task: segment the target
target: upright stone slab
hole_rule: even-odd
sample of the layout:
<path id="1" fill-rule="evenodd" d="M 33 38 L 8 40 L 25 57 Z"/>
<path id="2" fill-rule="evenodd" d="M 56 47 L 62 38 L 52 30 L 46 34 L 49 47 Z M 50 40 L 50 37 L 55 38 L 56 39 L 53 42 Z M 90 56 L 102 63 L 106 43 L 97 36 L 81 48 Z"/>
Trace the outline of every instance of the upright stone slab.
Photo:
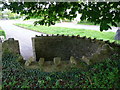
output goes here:
<path id="1" fill-rule="evenodd" d="M 3 42 L 2 45 L 2 51 L 5 52 L 9 52 L 15 54 L 20 54 L 19 44 L 18 40 L 14 40 L 14 38 L 9 38 L 9 39 Z"/>
<path id="2" fill-rule="evenodd" d="M 72 55 L 70 58 L 70 62 L 71 64 L 75 64 L 76 66 L 77 63 L 74 57 Z"/>
<path id="3" fill-rule="evenodd" d="M 61 58 L 60 57 L 55 57 L 54 60 L 55 67 L 56 66 L 60 65 L 61 61 Z"/>
<path id="4" fill-rule="evenodd" d="M 83 56 L 82 58 L 82 62 L 83 60 L 88 66 L 90 63 L 90 61 L 87 57 Z"/>
<path id="5" fill-rule="evenodd" d="M 53 61 L 54 57 L 61 57 L 61 60 L 70 60 L 71 55 L 72 56 L 76 59 L 74 60 L 80 60 L 84 57 L 83 56 L 90 58 L 91 58 L 93 54 L 98 53 L 102 50 L 102 46 L 106 44 L 108 44 L 109 45 L 107 41 L 105 42 L 102 40 L 98 40 L 84 37 L 76 36 L 68 36 L 60 35 L 62 36 L 58 35 L 56 36 L 54 35 L 50 36 L 46 35 L 48 36 L 41 36 L 33 37 L 32 40 L 34 55 L 36 61 L 39 61 L 40 57 L 42 57 L 46 60 L 44 61 Z"/>
<path id="6" fill-rule="evenodd" d="M 30 57 L 27 61 L 26 59 L 25 66 L 29 66 L 31 63 L 35 61 L 34 58 L 35 57 Z"/>
<path id="7" fill-rule="evenodd" d="M 44 58 L 40 58 L 38 63 L 40 64 L 38 65 L 42 65 L 40 66 L 44 65 Z"/>
<path id="8" fill-rule="evenodd" d="M 90 53 L 94 52 L 98 46 L 98 45 L 94 43 L 90 43 L 90 40 L 84 40 L 83 38 L 79 38 L 73 37 L 65 36 L 61 35 L 63 36 L 44 36 L 36 37 L 32 38 L 33 46 L 34 56 L 38 62 L 40 57 L 44 57 L 46 59 L 44 60 L 52 61 L 54 57 L 61 57 L 62 60 L 69 60 L 70 56 L 74 56 L 76 59 L 80 58 L 84 55 L 90 55 Z M 91 51 L 90 49 L 93 47 L 93 48 Z M 92 52 L 89 52 L 90 51 Z"/>

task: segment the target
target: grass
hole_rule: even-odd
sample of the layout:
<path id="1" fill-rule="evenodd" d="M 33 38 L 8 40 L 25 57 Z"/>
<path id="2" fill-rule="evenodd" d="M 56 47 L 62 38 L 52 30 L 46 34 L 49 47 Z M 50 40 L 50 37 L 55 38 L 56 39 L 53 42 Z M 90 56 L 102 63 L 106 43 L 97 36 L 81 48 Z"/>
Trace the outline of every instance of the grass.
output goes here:
<path id="1" fill-rule="evenodd" d="M 0 36 L 4 36 L 6 39 L 6 36 L 4 30 L 2 30 L 1 26 L 0 28 Z"/>
<path id="2" fill-rule="evenodd" d="M 87 21 L 81 21 L 76 24 L 87 25 L 95 25 L 95 23 Z M 120 23 L 116 24 L 119 26 L 117 27 L 120 27 Z M 100 26 L 100 24 L 96 24 L 96 26 Z M 113 26 L 111 24 L 108 25 Z"/>
<path id="3" fill-rule="evenodd" d="M 0 27 L 0 36 L 5 36 L 5 32 L 3 30 L 2 31 Z"/>
<path id="4" fill-rule="evenodd" d="M 76 24 L 87 25 L 96 25 L 92 22 L 85 21 L 81 21 Z M 97 25 L 99 25 L 98 23 Z"/>
<path id="5" fill-rule="evenodd" d="M 115 32 L 103 32 L 92 30 L 79 29 L 69 28 L 61 27 L 57 27 L 49 26 L 51 27 L 46 26 L 42 26 L 38 25 L 36 26 L 29 24 L 21 24 L 17 23 L 14 25 L 18 26 L 31 30 L 44 33 L 49 34 L 57 34 L 72 35 L 79 35 L 83 37 L 84 36 L 94 38 L 106 40 L 110 40 L 110 42 L 112 42 L 116 40 L 114 40 Z M 116 42 L 119 43 L 120 43 L 120 42 L 116 41 Z"/>

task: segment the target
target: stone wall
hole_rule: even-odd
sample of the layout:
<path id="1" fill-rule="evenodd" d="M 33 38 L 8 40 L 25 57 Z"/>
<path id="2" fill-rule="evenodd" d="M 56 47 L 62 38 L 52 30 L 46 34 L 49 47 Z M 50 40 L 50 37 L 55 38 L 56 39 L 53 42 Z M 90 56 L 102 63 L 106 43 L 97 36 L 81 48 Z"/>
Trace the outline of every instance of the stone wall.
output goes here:
<path id="1" fill-rule="evenodd" d="M 46 35 L 48 36 L 37 36 L 32 38 L 33 46 L 34 55 L 37 62 L 41 58 L 45 58 L 46 61 L 50 61 L 53 60 L 54 57 L 61 57 L 62 60 L 70 60 L 71 55 L 72 56 L 77 60 L 83 59 L 84 61 L 84 57 L 89 59 L 93 56 L 95 57 L 94 53 L 95 54 L 98 53 L 99 55 L 102 49 L 103 52 L 103 48 L 107 48 L 102 46 L 106 44 L 107 44 L 107 43 L 101 40 L 98 40 L 84 37 L 76 36 L 63 36 L 65 35 L 59 36 L 60 35 L 54 36 L 50 36 Z M 110 52 L 106 53 L 107 54 Z"/>

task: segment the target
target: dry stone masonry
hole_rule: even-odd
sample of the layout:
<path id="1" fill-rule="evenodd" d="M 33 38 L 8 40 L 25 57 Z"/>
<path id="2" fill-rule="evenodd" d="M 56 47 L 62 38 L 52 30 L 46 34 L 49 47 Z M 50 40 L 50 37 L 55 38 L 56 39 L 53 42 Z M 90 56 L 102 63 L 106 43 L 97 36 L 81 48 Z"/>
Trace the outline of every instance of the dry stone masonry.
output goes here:
<path id="1" fill-rule="evenodd" d="M 54 60 L 54 64 L 57 66 L 61 64 L 61 58 L 59 57 L 55 57 Z"/>
<path id="2" fill-rule="evenodd" d="M 114 49 L 117 48 L 117 51 L 119 47 L 120 49 L 120 45 L 115 43 L 116 42 L 111 43 L 108 41 L 98 40 L 97 41 L 95 37 L 94 39 L 84 37 L 76 36 L 72 36 L 56 35 L 48 36 L 50 35 L 45 36 L 41 35 L 43 36 L 37 36 L 32 38 L 33 49 L 34 53 L 34 57 L 29 58 L 24 64 L 26 65 L 24 66 L 29 66 L 33 64 L 34 63 L 36 63 L 41 66 L 47 65 L 46 64 L 47 61 L 51 63 L 55 66 L 58 67 L 64 63 L 62 62 L 66 62 L 70 64 L 71 65 L 76 65 L 80 62 L 83 62 L 87 64 L 85 65 L 90 65 L 96 63 L 96 62 L 100 62 L 112 55 L 114 53 Z M 11 52 L 11 53 L 20 55 L 19 43 L 18 41 L 13 39 L 14 38 L 10 38 L 2 43 L 2 50 L 5 52 Z M 20 56 L 17 61 L 22 62 L 24 61 L 22 56 Z M 39 62 L 36 62 L 37 61 Z"/>
<path id="3" fill-rule="evenodd" d="M 70 59 L 70 63 L 76 65 L 77 63 L 77 62 L 73 56 L 71 56 Z"/>
<path id="4" fill-rule="evenodd" d="M 78 63 L 75 61 L 82 61 L 89 65 L 93 63 L 101 61 L 106 58 L 108 58 L 113 52 L 113 48 L 111 47 L 115 46 L 120 47 L 119 45 L 115 44 L 115 42 L 111 43 L 108 41 L 98 40 L 97 41 L 95 37 L 94 39 L 84 37 L 76 36 L 68 36 L 60 35 L 56 35 L 48 36 L 50 35 L 45 36 L 41 35 L 43 36 L 37 36 L 32 38 L 33 48 L 35 60 L 38 61 L 41 57 L 45 59 L 45 61 L 53 61 L 54 59 L 54 63 L 59 63 L 62 59 L 63 61 L 68 60 L 66 61 L 70 60 L 70 63 L 74 63 L 74 64 Z M 55 57 L 59 57 L 60 58 L 55 58 Z"/>

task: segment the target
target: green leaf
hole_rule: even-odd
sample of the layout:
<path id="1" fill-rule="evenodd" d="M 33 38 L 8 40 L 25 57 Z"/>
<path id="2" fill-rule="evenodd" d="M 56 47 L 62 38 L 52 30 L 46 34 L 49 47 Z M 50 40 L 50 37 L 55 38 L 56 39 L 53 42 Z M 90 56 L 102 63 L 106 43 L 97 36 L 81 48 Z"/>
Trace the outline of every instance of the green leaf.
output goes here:
<path id="1" fill-rule="evenodd" d="M 116 26 L 118 25 L 114 22 L 112 22 L 112 26 L 118 27 Z"/>

